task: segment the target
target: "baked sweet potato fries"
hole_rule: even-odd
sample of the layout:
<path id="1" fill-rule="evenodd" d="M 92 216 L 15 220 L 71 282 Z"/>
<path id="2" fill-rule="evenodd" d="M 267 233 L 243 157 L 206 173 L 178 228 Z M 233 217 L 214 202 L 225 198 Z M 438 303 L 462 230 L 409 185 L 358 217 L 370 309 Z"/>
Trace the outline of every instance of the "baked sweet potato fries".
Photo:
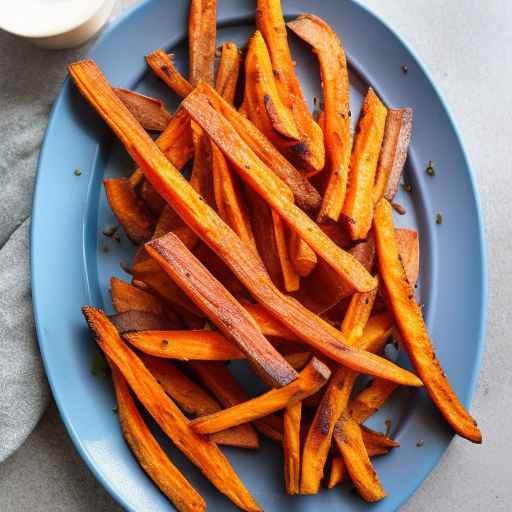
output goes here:
<path id="1" fill-rule="evenodd" d="M 124 89 L 113 89 L 94 62 L 86 60 L 69 65 L 69 72 L 79 91 L 120 139 L 138 168 L 124 177 L 104 180 L 107 199 L 119 224 L 138 249 L 129 271 L 132 282 L 111 278 L 113 316 L 87 305 L 82 309 L 88 325 L 110 367 L 123 435 L 142 468 L 180 512 L 206 510 L 203 499 L 163 451 L 140 414 L 138 402 L 182 452 L 241 510 L 261 510 L 217 445 L 256 450 L 260 445 L 260 434 L 283 446 L 284 488 L 290 494 L 316 494 L 323 480 L 330 489 L 349 479 L 363 499 L 372 503 L 387 495 L 369 457 L 385 454 L 399 446 L 396 440 L 367 428 L 363 423 L 380 409 L 399 386 L 424 387 L 454 432 L 474 442 L 482 442 L 477 425 L 453 391 L 436 355 L 415 296 L 420 264 L 418 232 L 395 228 L 390 201 L 397 193 L 412 131 L 412 109 L 387 107 L 371 87 L 366 95 L 354 135 L 352 131 L 347 56 L 338 35 L 325 21 L 309 13 L 285 24 L 279 0 L 257 0 L 256 29 L 243 53 L 232 41 L 222 41 L 216 66 L 216 0 L 191 0 L 189 15 L 189 78 L 184 77 L 166 50 L 158 49 L 145 57 L 148 66 L 182 101 L 172 116 L 161 101 Z M 287 25 L 319 59 L 324 107 L 318 125 L 307 107 L 288 44 Z M 229 370 L 232 364 L 249 364 L 268 390 L 252 398 Z M 400 367 L 381 354 L 392 338 L 399 339 L 418 375 Z M 189 181 L 179 172 L 192 159 L 192 172 Z M 365 388 L 357 385 L 366 374 L 374 378 Z M 155 142 L 145 130 L 161 132 Z"/>

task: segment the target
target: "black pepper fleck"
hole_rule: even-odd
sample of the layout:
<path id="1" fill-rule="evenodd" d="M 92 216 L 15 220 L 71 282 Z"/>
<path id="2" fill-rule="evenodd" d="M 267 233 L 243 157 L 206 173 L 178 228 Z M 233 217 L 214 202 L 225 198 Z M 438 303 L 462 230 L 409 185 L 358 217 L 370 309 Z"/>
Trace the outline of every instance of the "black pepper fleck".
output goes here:
<path id="1" fill-rule="evenodd" d="M 411 193 L 412 191 L 412 186 L 409 184 L 404 183 L 403 185 L 402 183 L 402 187 L 405 192 Z"/>
<path id="2" fill-rule="evenodd" d="M 424 445 L 424 441 L 422 440 L 418 440 L 418 442 L 416 444 L 417 447 L 422 447 Z"/>
<path id="3" fill-rule="evenodd" d="M 408 66 L 406 64 L 402 64 L 401 67 L 402 72 L 405 74 L 409 73 L 408 72 Z"/>

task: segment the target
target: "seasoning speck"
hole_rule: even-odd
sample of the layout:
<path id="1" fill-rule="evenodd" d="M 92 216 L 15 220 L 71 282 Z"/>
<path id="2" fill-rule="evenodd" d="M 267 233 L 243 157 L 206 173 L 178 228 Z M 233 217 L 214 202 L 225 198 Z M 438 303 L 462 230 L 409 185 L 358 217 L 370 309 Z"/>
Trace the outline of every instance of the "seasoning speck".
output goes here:
<path id="1" fill-rule="evenodd" d="M 93 360 L 91 367 L 91 372 L 94 376 L 101 377 L 106 377 L 108 368 L 107 362 L 101 353 L 98 353 Z"/>
<path id="2" fill-rule="evenodd" d="M 162 348 L 166 348 L 169 344 L 169 341 L 165 339 L 162 339 L 161 344 Z"/>
<path id="3" fill-rule="evenodd" d="M 108 246 L 109 245 L 104 244 L 102 247 L 103 254 L 104 253 L 108 253 L 110 250 Z"/>
<path id="4" fill-rule="evenodd" d="M 78 168 L 74 170 L 74 175 L 77 176 L 81 176 L 82 173 L 80 169 L 79 170 Z"/>
<path id="5" fill-rule="evenodd" d="M 408 72 L 408 66 L 406 64 L 402 64 L 401 67 L 402 72 L 405 74 L 409 73 Z"/>
<path id="6" fill-rule="evenodd" d="M 102 232 L 104 236 L 108 237 L 112 237 L 116 232 L 118 228 L 118 225 L 113 224 L 104 228 Z"/>
<path id="7" fill-rule="evenodd" d="M 389 437 L 391 431 L 392 425 L 392 420 L 390 419 L 386 419 L 385 422 L 386 427 L 385 436 L 388 437 Z"/>
<path id="8" fill-rule="evenodd" d="M 443 217 L 441 213 L 437 213 L 436 216 L 436 224 L 441 225 L 443 222 Z"/>
<path id="9" fill-rule="evenodd" d="M 112 407 L 112 411 L 115 413 L 119 412 L 118 411 L 118 407 L 119 406 L 115 405 Z"/>
<path id="10" fill-rule="evenodd" d="M 429 161 L 425 171 L 428 176 L 433 177 L 436 175 L 435 168 L 434 170 L 434 165 L 432 161 Z"/>
<path id="11" fill-rule="evenodd" d="M 119 234 L 115 234 L 117 235 L 114 235 L 113 239 L 118 243 L 120 244 L 121 242 L 121 236 Z"/>
<path id="12" fill-rule="evenodd" d="M 418 442 L 416 444 L 417 447 L 422 447 L 424 445 L 424 441 L 422 440 L 418 440 Z"/>
<path id="13" fill-rule="evenodd" d="M 411 193 L 412 191 L 412 186 L 409 184 L 403 183 L 402 186 L 403 190 L 408 193 Z"/>
<path id="14" fill-rule="evenodd" d="M 401 215 L 405 215 L 406 214 L 406 210 L 398 203 L 393 202 L 392 205 L 393 209 L 398 213 Z"/>

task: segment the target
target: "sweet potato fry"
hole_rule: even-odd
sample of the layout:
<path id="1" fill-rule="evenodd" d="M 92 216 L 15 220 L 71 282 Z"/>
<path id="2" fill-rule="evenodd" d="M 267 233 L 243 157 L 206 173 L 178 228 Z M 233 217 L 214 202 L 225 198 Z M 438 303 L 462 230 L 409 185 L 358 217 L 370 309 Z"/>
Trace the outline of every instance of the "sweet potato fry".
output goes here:
<path id="1" fill-rule="evenodd" d="M 116 367 L 112 367 L 112 376 L 118 408 L 118 413 L 122 431 L 125 439 L 143 469 L 180 512 L 196 512 L 206 510 L 206 504 L 204 500 L 183 475 L 172 463 L 155 439 L 143 420 L 131 396 L 125 379 Z"/>
<path id="2" fill-rule="evenodd" d="M 114 88 L 116 94 L 139 122 L 146 130 L 161 132 L 167 127 L 172 118 L 171 114 L 165 109 L 165 105 L 161 100 L 154 98 L 129 90 L 121 88 Z"/>
<path id="3" fill-rule="evenodd" d="M 193 231 L 199 236 L 223 259 L 240 281 L 260 303 L 303 341 L 337 362 L 355 370 L 408 385 L 422 385 L 421 381 L 414 375 L 382 358 L 366 352 L 352 349 L 344 345 L 343 335 L 332 326 L 306 309 L 295 300 L 282 294 L 271 282 L 259 259 L 198 195 L 186 180 L 163 155 L 156 145 L 115 95 L 105 78 L 94 63 L 86 60 L 70 65 L 69 71 L 79 90 L 115 132 L 138 164 L 142 166 L 146 178 L 186 222 Z M 299 216 L 299 223 L 312 233 L 315 237 L 302 236 L 314 250 L 314 241 L 323 244 L 328 238 L 315 232 L 316 224 L 307 217 L 308 221 Z M 364 274 L 358 270 L 351 278 L 361 278 L 367 285 L 359 288 L 374 289 L 374 280 L 368 273 Z M 328 251 L 338 264 L 340 253 L 333 249 L 334 243 L 329 241 Z M 294 220 L 300 210 L 291 208 Z M 349 259 L 349 267 L 353 270 L 353 264 Z M 347 258 L 341 253 L 342 259 L 346 262 Z M 286 206 L 292 205 L 286 198 Z"/>
<path id="4" fill-rule="evenodd" d="M 384 498 L 386 494 L 370 461 L 363 439 L 360 427 L 354 420 L 348 418 L 343 423 L 340 431 L 335 433 L 334 440 L 342 456 L 348 473 L 358 492 L 364 500 L 371 502 L 375 502 Z"/>
<path id="5" fill-rule="evenodd" d="M 173 209 L 167 204 L 166 204 L 158 220 L 153 234 L 152 239 L 158 238 L 172 231 L 189 249 L 193 248 L 198 242 L 198 238 L 183 222 Z"/>
<path id="6" fill-rule="evenodd" d="M 169 123 L 166 128 L 156 140 L 155 142 L 159 148 L 177 169 L 181 169 L 192 157 L 194 150 L 192 139 L 192 135 L 190 118 L 184 110 L 178 110 Z M 144 176 L 142 170 L 139 168 L 134 171 L 130 177 L 130 183 L 133 189 L 140 184 Z"/>
<path id="7" fill-rule="evenodd" d="M 357 129 L 351 158 L 349 180 L 349 186 L 343 207 L 343 214 L 347 221 L 347 226 L 353 240 L 365 239 L 371 227 L 374 207 L 372 195 L 379 155 L 384 134 L 387 110 L 371 87 L 364 100 L 362 110 Z"/>
<path id="8" fill-rule="evenodd" d="M 227 365 L 223 363 L 191 361 L 190 365 L 199 376 L 205 386 L 224 407 L 230 407 L 248 401 L 249 397 L 246 393 L 240 386 L 231 373 Z M 283 424 L 281 419 L 274 415 L 270 415 L 253 422 L 254 427 L 262 434 L 277 442 L 282 442 L 283 436 Z"/>
<path id="9" fill-rule="evenodd" d="M 256 22 L 258 30 L 262 33 L 269 50 L 273 71 L 276 81 L 277 88 L 282 101 L 293 113 L 300 135 L 300 140 L 292 150 L 297 162 L 311 173 L 319 172 L 323 169 L 325 162 L 325 150 L 322 130 L 315 122 L 309 111 L 298 79 L 295 72 L 295 68 L 288 44 L 285 21 L 282 13 L 280 0 L 257 0 Z"/>
<path id="10" fill-rule="evenodd" d="M 399 257 L 392 216 L 392 208 L 388 201 L 383 198 L 377 204 L 373 221 L 379 270 L 389 307 L 393 313 L 404 345 L 413 365 L 425 384 L 427 391 L 437 407 L 446 420 L 458 434 L 475 443 L 481 443 L 481 434 L 475 421 L 466 410 L 455 394 L 436 356 L 423 319 L 421 309 L 416 303 L 413 290 L 410 285 Z"/>
<path id="11" fill-rule="evenodd" d="M 164 200 L 161 197 L 155 190 L 147 180 L 143 180 L 139 188 L 139 194 L 143 201 L 146 207 L 151 213 L 154 217 L 158 218 L 161 214 L 166 204 Z"/>
<path id="12" fill-rule="evenodd" d="M 279 389 L 274 389 L 257 397 L 214 414 L 196 419 L 191 422 L 191 426 L 196 432 L 204 434 L 218 432 L 228 428 L 261 418 L 295 403 L 312 394 L 325 384 L 330 375 L 330 369 L 314 357 L 296 379 L 289 384 Z"/>
<path id="13" fill-rule="evenodd" d="M 256 250 L 256 244 L 249 215 L 241 194 L 240 185 L 230 169 L 223 154 L 215 144 L 212 144 L 212 169 L 215 200 L 219 214 L 223 219 L 237 234 L 245 243 Z"/>
<path id="14" fill-rule="evenodd" d="M 283 354 L 285 358 L 294 369 L 298 370 L 302 370 L 310 360 L 312 356 L 310 352 L 294 352 L 288 353 Z"/>
<path id="15" fill-rule="evenodd" d="M 400 180 L 407 155 L 408 148 L 412 133 L 413 110 L 409 108 L 401 109 L 389 109 L 386 121 L 383 141 L 379 158 L 373 190 L 373 199 L 375 204 L 382 196 L 391 201 L 394 197 L 398 189 Z"/>
<path id="16" fill-rule="evenodd" d="M 148 330 L 171 330 L 183 328 L 182 322 L 177 317 L 173 320 L 171 320 L 167 317 L 144 311 L 130 310 L 109 317 L 110 320 L 114 325 L 120 334 L 128 332 Z"/>
<path id="17" fill-rule="evenodd" d="M 277 248 L 273 221 L 272 210 L 262 198 L 255 192 L 248 187 L 245 187 L 245 197 L 247 198 L 249 206 L 252 230 L 255 240 L 256 248 L 261 260 L 273 283 L 279 288 L 283 289 L 283 277 L 281 271 L 281 265 Z"/>
<path id="18" fill-rule="evenodd" d="M 290 258 L 288 247 L 288 243 L 285 226 L 279 214 L 272 212 L 272 217 L 275 241 L 281 269 L 283 280 L 284 289 L 288 292 L 293 292 L 299 289 L 300 285 L 300 278 Z"/>
<path id="19" fill-rule="evenodd" d="M 287 493 L 293 495 L 299 493 L 300 479 L 300 432 L 301 422 L 302 402 L 298 401 L 285 408 L 283 417 L 284 433 L 283 439 L 284 461 L 284 467 L 285 485 Z"/>
<path id="20" fill-rule="evenodd" d="M 113 306 L 117 313 L 121 313 L 132 310 L 147 312 L 166 317 L 167 309 L 164 302 L 156 296 L 141 290 L 128 283 L 117 278 L 113 277 L 110 282 L 112 299 Z"/>
<path id="21" fill-rule="evenodd" d="M 243 304 L 246 311 L 251 315 L 258 325 L 260 329 L 265 336 L 276 337 L 292 341 L 296 341 L 298 339 L 296 335 L 273 316 L 264 308 L 258 304 Z"/>
<path id="22" fill-rule="evenodd" d="M 357 344 L 357 340 L 362 336 L 365 327 L 370 317 L 377 294 L 377 289 L 366 293 L 356 293 L 351 297 L 348 308 L 342 321 L 341 330 L 345 335 L 348 343 L 352 345 Z"/>
<path id="23" fill-rule="evenodd" d="M 345 409 L 358 374 L 343 367 L 339 367 L 335 371 L 318 407 L 310 427 L 304 444 L 301 483 L 301 494 L 316 494 L 319 489 L 332 438 L 338 419 Z M 361 331 L 360 337 L 353 334 L 348 336 L 347 341 L 356 347 L 374 352 L 380 351 L 390 334 L 392 326 L 392 317 L 387 314 L 377 316 L 372 319 L 371 330 L 380 330 L 380 336 L 372 337 L 362 335 L 371 308 L 370 304 L 366 305 L 363 300 L 363 307 L 359 308 L 359 314 L 353 312 L 344 324 L 347 330 L 353 332 Z M 356 293 L 351 300 L 359 302 Z M 366 311 L 362 311 L 366 307 Z"/>
<path id="24" fill-rule="evenodd" d="M 282 218 L 292 230 L 296 231 L 306 243 L 334 269 L 349 284 L 358 291 L 368 291 L 375 288 L 376 282 L 357 261 L 333 243 L 305 213 L 293 204 L 288 195 L 283 195 L 284 182 L 280 181 L 271 171 L 253 152 L 238 135 L 229 122 L 210 106 L 208 98 L 200 91 L 208 87 L 199 87 L 184 100 L 183 106 L 217 144 L 231 162 L 244 181 L 256 190 Z"/>
<path id="25" fill-rule="evenodd" d="M 215 207 L 215 197 L 213 188 L 211 144 L 208 138 L 203 131 L 201 127 L 192 121 L 192 133 L 194 148 L 194 158 L 190 181 L 192 186 L 200 195 L 207 204 L 213 208 Z"/>
<path id="26" fill-rule="evenodd" d="M 216 47 L 216 0 L 191 0 L 190 5 L 188 25 L 188 44 L 189 66 L 189 76 L 190 82 L 194 87 L 201 79 L 213 85 L 214 73 L 214 63 Z"/>
<path id="27" fill-rule="evenodd" d="M 268 382 L 277 387 L 283 386 L 288 384 L 297 378 L 297 374 L 268 341 L 263 336 L 257 325 L 249 314 L 244 310 L 236 300 L 186 248 L 174 235 L 169 234 L 160 239 L 154 240 L 146 245 L 146 250 L 196 304 L 233 344 L 243 352 L 261 375 Z"/>
<path id="28" fill-rule="evenodd" d="M 133 243 L 138 244 L 142 243 L 150 239 L 153 231 L 154 222 L 142 201 L 137 198 L 127 178 L 118 178 L 116 179 L 106 179 L 104 183 L 107 199 L 112 210 L 117 219 L 124 229 L 127 235 Z"/>
<path id="29" fill-rule="evenodd" d="M 216 91 L 228 102 L 233 104 L 235 97 L 237 83 L 238 81 L 240 65 L 240 53 L 235 43 L 231 42 L 225 42 L 222 46 L 220 60 L 217 72 L 215 87 Z"/>
<path id="30" fill-rule="evenodd" d="M 244 242 L 256 249 L 256 245 L 248 212 L 242 196 L 241 185 L 230 169 L 225 157 L 218 147 L 211 142 L 213 185 L 217 210 L 222 219 L 233 229 Z M 223 43 L 221 57 L 217 74 L 216 89 L 227 102 L 233 103 L 237 84 L 240 65 L 240 57 L 238 49 L 234 43 Z"/>
<path id="31" fill-rule="evenodd" d="M 205 391 L 170 362 L 144 355 L 141 358 L 144 364 L 167 393 L 178 405 L 183 411 L 197 417 L 218 412 L 221 408 L 218 403 Z M 249 449 L 255 449 L 259 447 L 258 435 L 249 425 L 241 425 L 212 435 L 211 439 L 218 444 Z"/>
<path id="32" fill-rule="evenodd" d="M 350 416 L 358 423 L 363 423 L 378 410 L 397 387 L 395 383 L 381 379 L 376 379 L 372 381 L 370 385 L 363 390 L 349 402 L 347 409 Z"/>
<path id="33" fill-rule="evenodd" d="M 346 468 L 342 457 L 336 456 L 332 458 L 330 473 L 327 487 L 330 489 L 342 483 L 345 477 L 346 472 Z"/>
<path id="34" fill-rule="evenodd" d="M 124 338 L 142 352 L 161 358 L 184 360 L 225 361 L 235 359 L 244 359 L 244 355 L 235 345 L 217 332 L 204 330 L 188 330 L 184 331 L 141 331 L 125 334 Z"/>
<path id="35" fill-rule="evenodd" d="M 419 275 L 420 253 L 418 233 L 416 231 L 407 229 L 400 228 L 395 230 L 395 234 L 398 251 L 408 280 L 412 288 L 414 288 L 418 280 Z"/>
<path id="36" fill-rule="evenodd" d="M 269 53 L 264 40 L 260 32 L 256 31 L 249 41 L 245 61 L 245 92 L 250 98 L 249 116 L 256 126 L 278 147 L 285 148 L 290 145 L 291 140 L 293 145 L 301 138 L 292 113 L 283 103 L 277 90 Z"/>
<path id="37" fill-rule="evenodd" d="M 155 261 L 148 259 L 135 264 L 133 268 L 133 279 L 142 281 L 153 291 L 160 297 L 179 310 L 185 310 L 197 316 L 203 316 L 200 311 L 188 298 L 183 292 L 165 273 Z"/>
<path id="38" fill-rule="evenodd" d="M 296 296 L 299 301 L 312 311 L 319 314 L 323 313 L 332 308 L 342 300 L 350 296 L 352 290 L 339 277 L 329 265 L 322 260 L 320 260 L 315 268 L 308 278 L 303 280 L 300 291 Z M 370 272 L 374 260 L 375 248 L 373 238 L 369 237 L 367 241 L 358 244 L 348 251 L 354 257 Z"/>
<path id="39" fill-rule="evenodd" d="M 379 432 L 376 432 L 361 424 L 361 430 L 363 439 L 368 450 L 374 452 L 378 449 L 392 449 L 401 445 L 396 441 Z"/>
<path id="40" fill-rule="evenodd" d="M 341 213 L 344 202 L 348 179 L 352 142 L 350 125 L 349 80 L 345 51 L 336 34 L 325 21 L 311 14 L 305 14 L 286 24 L 292 31 L 312 47 L 319 60 L 324 100 L 323 121 L 323 127 L 326 157 L 326 171 L 329 175 L 317 221 L 322 224 L 330 221 L 337 222 Z"/>
<path id="41" fill-rule="evenodd" d="M 223 115 L 235 129 L 243 140 L 272 171 L 287 184 L 294 196 L 297 205 L 305 211 L 314 211 L 320 206 L 321 200 L 320 195 L 307 179 L 294 167 L 288 161 L 253 124 L 249 119 L 239 112 L 212 89 L 206 87 L 205 92 L 215 109 Z"/>
<path id="42" fill-rule="evenodd" d="M 295 269 L 299 276 L 306 277 L 313 271 L 317 263 L 317 258 L 315 252 L 294 232 L 290 232 L 288 247 L 289 255 Z"/>
<path id="43" fill-rule="evenodd" d="M 180 97 L 184 97 L 190 93 L 193 89 L 193 86 L 181 74 L 175 67 L 172 59 L 172 55 L 169 55 L 161 49 L 159 49 L 144 57 L 148 65 L 159 78 Z"/>
<path id="44" fill-rule="evenodd" d="M 197 434 L 191 428 L 188 420 L 162 388 L 133 351 L 129 349 L 127 345 L 123 343 L 115 328 L 100 310 L 90 307 L 84 307 L 83 312 L 87 322 L 96 339 L 97 343 L 105 354 L 120 371 L 137 397 L 166 434 L 173 442 L 203 473 L 215 486 L 238 506 L 244 510 L 253 511 L 261 510 L 250 494 L 239 479 L 229 462 L 215 444 L 206 437 Z"/>

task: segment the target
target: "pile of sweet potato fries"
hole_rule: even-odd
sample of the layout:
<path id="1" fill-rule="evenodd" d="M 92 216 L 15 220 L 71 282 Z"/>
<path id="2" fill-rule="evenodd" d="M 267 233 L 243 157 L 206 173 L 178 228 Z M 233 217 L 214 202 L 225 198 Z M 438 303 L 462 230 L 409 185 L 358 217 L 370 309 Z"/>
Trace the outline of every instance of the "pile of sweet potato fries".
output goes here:
<path id="1" fill-rule="evenodd" d="M 435 355 L 414 292 L 419 270 L 419 246 L 417 232 L 394 228 L 391 203 L 400 181 L 412 129 L 412 109 L 388 109 L 370 87 L 354 135 L 351 130 L 347 60 L 341 42 L 326 22 L 309 13 L 285 24 L 279 0 L 257 0 L 256 31 L 242 51 L 232 42 L 225 42 L 216 54 L 216 0 L 191 0 L 189 20 L 189 78 L 175 68 L 172 57 L 160 48 L 145 58 L 150 69 L 183 100 L 175 114 L 169 114 L 160 100 L 111 87 L 93 61 L 80 61 L 68 67 L 76 86 L 122 142 L 139 167 L 125 178 L 104 180 L 109 205 L 129 238 L 139 246 L 131 269 L 132 283 L 112 278 L 111 287 L 115 315 L 109 317 L 94 307 L 83 307 L 86 320 L 110 366 L 123 434 L 141 466 L 180 511 L 205 510 L 204 500 L 164 453 L 141 417 L 133 395 L 178 448 L 202 471 L 212 484 L 243 510 L 261 510 L 217 445 L 258 449 L 260 433 L 283 446 L 285 490 L 291 494 L 317 494 L 324 475 L 330 489 L 348 477 L 365 501 L 378 501 L 386 495 L 369 457 L 386 454 L 399 443 L 362 425 L 399 386 L 423 386 L 455 433 L 474 442 L 482 442 L 477 425 L 454 394 Z M 319 61 L 323 94 L 323 110 L 316 121 L 307 106 L 288 45 L 287 27 L 312 48 Z M 245 359 L 270 390 L 250 399 L 230 372 L 229 361 Z M 408 354 L 417 376 L 379 355 L 393 334 Z M 352 393 L 360 374 L 374 377 L 362 391 Z M 179 172 L 190 161 L 194 161 L 189 181 Z M 145 130 L 161 131 L 155 142 Z"/>

